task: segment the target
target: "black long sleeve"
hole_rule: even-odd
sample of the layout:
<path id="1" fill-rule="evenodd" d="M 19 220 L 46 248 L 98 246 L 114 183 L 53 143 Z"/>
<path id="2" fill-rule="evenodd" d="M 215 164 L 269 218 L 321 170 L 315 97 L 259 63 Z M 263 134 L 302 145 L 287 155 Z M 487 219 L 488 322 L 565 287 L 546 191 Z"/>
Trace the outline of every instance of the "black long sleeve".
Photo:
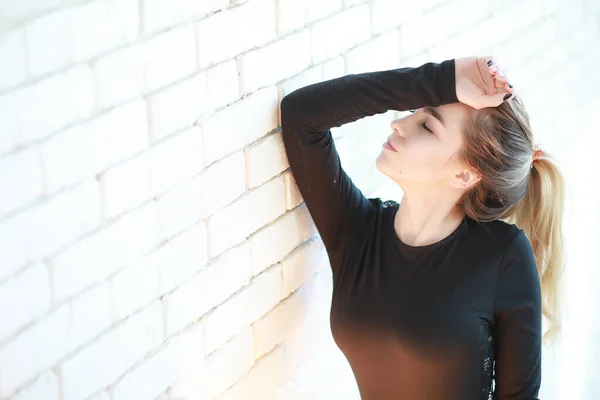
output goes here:
<path id="1" fill-rule="evenodd" d="M 331 326 L 335 341 L 346 356 L 354 373 L 363 400 L 407 399 L 412 400 L 536 400 L 541 380 L 541 300 L 539 280 L 531 246 L 523 231 L 514 225 L 498 221 L 481 223 L 467 217 L 451 235 L 436 243 L 425 246 L 409 246 L 400 241 L 394 231 L 394 219 L 399 207 L 397 202 L 365 197 L 343 170 L 330 129 L 369 116 L 393 110 L 401 111 L 457 102 L 454 59 L 438 63 L 430 62 L 420 66 L 348 75 L 303 87 L 285 96 L 281 103 L 282 136 L 293 176 L 330 257 L 334 283 L 331 314 Z M 493 381 L 494 360 L 496 373 Z"/>
<path id="2" fill-rule="evenodd" d="M 531 244 L 522 229 L 517 234 L 506 255 L 506 259 L 501 268 L 498 283 L 494 310 L 496 323 L 496 366 L 498 399 L 507 400 L 536 400 L 541 384 L 541 350 L 542 305 L 540 280 Z"/>

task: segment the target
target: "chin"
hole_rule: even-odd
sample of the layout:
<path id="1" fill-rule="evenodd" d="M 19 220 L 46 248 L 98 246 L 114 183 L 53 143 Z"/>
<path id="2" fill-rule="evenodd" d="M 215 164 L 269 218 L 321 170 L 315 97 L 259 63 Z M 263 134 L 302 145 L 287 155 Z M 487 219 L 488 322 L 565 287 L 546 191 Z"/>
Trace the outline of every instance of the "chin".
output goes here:
<path id="1" fill-rule="evenodd" d="M 394 175 L 394 169 L 393 167 L 386 158 L 383 152 L 376 158 L 375 163 L 375 165 L 378 170 L 385 175 L 393 179 L 398 177 Z"/>

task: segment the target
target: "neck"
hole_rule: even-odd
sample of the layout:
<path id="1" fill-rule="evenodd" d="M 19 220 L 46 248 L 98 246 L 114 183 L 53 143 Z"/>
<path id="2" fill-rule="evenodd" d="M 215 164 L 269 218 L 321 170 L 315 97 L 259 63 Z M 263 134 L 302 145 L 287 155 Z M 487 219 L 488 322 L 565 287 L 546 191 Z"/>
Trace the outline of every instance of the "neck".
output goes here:
<path id="1" fill-rule="evenodd" d="M 413 246 L 423 246 L 437 242 L 449 236 L 464 220 L 465 215 L 456 204 L 459 198 L 439 190 L 423 192 L 405 192 L 396 215 L 394 223 L 396 234 L 403 243 Z"/>

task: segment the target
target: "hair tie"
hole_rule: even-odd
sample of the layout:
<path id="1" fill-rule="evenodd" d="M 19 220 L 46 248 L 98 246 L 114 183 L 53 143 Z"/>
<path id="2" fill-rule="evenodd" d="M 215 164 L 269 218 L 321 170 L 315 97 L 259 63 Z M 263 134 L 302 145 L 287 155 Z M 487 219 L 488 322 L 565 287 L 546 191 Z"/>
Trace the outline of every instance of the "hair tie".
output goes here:
<path id="1" fill-rule="evenodd" d="M 532 164 L 537 161 L 539 161 L 544 153 L 544 152 L 539 143 L 538 142 L 535 146 L 535 148 L 534 152 L 532 156 Z"/>

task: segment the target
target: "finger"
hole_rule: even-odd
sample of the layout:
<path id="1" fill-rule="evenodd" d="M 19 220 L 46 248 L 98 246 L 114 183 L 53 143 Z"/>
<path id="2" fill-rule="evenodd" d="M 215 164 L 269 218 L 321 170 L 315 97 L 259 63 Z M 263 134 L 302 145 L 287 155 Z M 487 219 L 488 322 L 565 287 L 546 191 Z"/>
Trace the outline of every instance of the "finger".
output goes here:
<path id="1" fill-rule="evenodd" d="M 503 83 L 508 81 L 508 77 L 506 73 L 504 71 L 500 70 L 494 74 L 494 76 L 495 78 Z"/>
<path id="2" fill-rule="evenodd" d="M 500 70 L 493 74 L 495 79 L 494 86 L 497 87 L 504 87 L 507 91 L 511 92 L 514 86 L 510 83 L 509 78 L 507 73 L 501 70 Z M 497 81 L 498 83 L 495 82 Z"/>
<path id="3" fill-rule="evenodd" d="M 514 93 L 514 87 L 509 80 L 508 76 L 504 75 L 506 76 L 500 77 L 496 76 L 496 80 L 501 84 L 503 85 L 502 87 L 508 92 Z"/>

